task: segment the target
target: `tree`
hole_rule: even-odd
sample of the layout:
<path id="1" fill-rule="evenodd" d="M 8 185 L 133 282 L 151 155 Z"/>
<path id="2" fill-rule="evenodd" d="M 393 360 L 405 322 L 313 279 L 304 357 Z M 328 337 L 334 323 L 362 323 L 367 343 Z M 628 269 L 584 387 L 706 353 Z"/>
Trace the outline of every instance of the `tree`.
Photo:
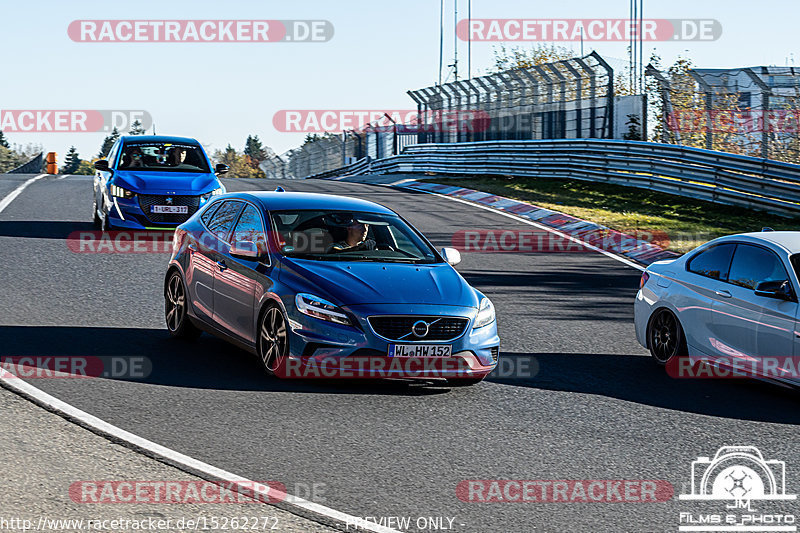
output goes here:
<path id="1" fill-rule="evenodd" d="M 229 168 L 228 177 L 243 178 L 266 178 L 265 173 L 260 169 L 256 160 L 247 155 L 239 153 L 229 144 L 224 151 L 218 150 L 214 153 L 213 159 L 218 163 L 226 164 Z"/>
<path id="2" fill-rule="evenodd" d="M 141 122 L 137 119 L 132 123 L 131 128 L 129 131 L 130 136 L 131 135 L 144 135 L 146 132 L 144 128 L 142 126 Z"/>
<path id="3" fill-rule="evenodd" d="M 10 146 L 1 129 L 0 132 L 0 146 L 6 148 L 10 148 Z"/>
<path id="4" fill-rule="evenodd" d="M 61 174 L 75 174 L 80 166 L 81 160 L 77 151 L 75 147 L 71 146 L 65 158 L 65 162 L 61 170 Z"/>
<path id="5" fill-rule="evenodd" d="M 494 58 L 494 67 L 490 69 L 490 73 L 495 73 L 509 70 L 526 68 L 576 57 L 576 54 L 571 50 L 562 46 L 538 44 L 537 46 L 527 49 L 520 47 L 507 48 L 504 44 L 493 50 Z"/>
<path id="6" fill-rule="evenodd" d="M 98 154 L 98 158 L 102 159 L 106 157 L 109 153 L 114 144 L 120 136 L 119 132 L 115 126 L 110 135 L 105 138 L 102 144 L 100 152 Z"/>
<path id="7" fill-rule="evenodd" d="M 267 158 L 267 153 L 257 135 L 253 136 L 248 136 L 246 142 L 244 150 L 244 154 L 257 161 L 260 162 Z"/>

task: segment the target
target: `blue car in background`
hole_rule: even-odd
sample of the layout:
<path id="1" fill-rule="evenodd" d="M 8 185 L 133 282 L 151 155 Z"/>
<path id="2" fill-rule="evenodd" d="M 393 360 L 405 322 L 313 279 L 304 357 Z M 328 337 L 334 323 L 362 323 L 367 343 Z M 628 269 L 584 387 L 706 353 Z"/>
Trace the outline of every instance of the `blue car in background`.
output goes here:
<path id="1" fill-rule="evenodd" d="M 220 163 L 212 172 L 212 164 L 201 145 L 195 139 L 179 137 L 137 135 L 120 137 L 113 146 L 106 159 L 95 161 L 95 169 L 93 207 L 95 227 L 105 230 L 116 228 L 141 229 L 172 229 L 186 221 L 214 196 L 225 193 L 225 189 L 217 176 L 228 172 L 228 167 Z"/>
<path id="2" fill-rule="evenodd" d="M 499 340 L 494 307 L 490 299 L 474 288 L 452 267 L 460 261 L 459 251 L 447 247 L 438 252 L 423 235 L 392 210 L 373 202 L 333 195 L 278 191 L 233 193 L 215 198 L 175 231 L 172 254 L 164 282 L 165 317 L 168 330 L 173 337 L 194 338 L 204 330 L 256 354 L 267 373 L 290 378 L 443 378 L 457 386 L 478 383 L 496 367 L 499 355 Z"/>

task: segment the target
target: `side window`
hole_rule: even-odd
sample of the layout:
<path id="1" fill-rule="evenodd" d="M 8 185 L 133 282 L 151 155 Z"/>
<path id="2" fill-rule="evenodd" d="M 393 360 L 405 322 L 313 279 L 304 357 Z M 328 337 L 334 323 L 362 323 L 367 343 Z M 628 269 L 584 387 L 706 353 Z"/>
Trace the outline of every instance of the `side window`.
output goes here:
<path id="1" fill-rule="evenodd" d="M 703 251 L 691 259 L 687 267 L 689 271 L 710 278 L 724 281 L 728 279 L 728 273 L 736 243 L 717 245 Z"/>
<path id="2" fill-rule="evenodd" d="M 106 158 L 109 163 L 110 166 L 113 167 L 121 143 L 122 142 L 118 141 L 112 146 L 112 148 Z"/>
<path id="3" fill-rule="evenodd" d="M 247 203 L 235 227 L 231 242 L 240 241 L 249 241 L 255 243 L 261 253 L 266 252 L 266 240 L 261 216 L 257 208 Z"/>
<path id="4" fill-rule="evenodd" d="M 241 202 L 235 201 L 226 201 L 216 210 L 207 226 L 212 233 L 222 240 L 226 239 L 242 206 Z"/>
<path id="5" fill-rule="evenodd" d="M 765 281 L 788 281 L 788 275 L 779 257 L 767 249 L 751 245 L 739 244 L 736 250 L 731 266 L 728 281 L 733 284 L 750 289 L 754 289 L 758 283 Z"/>
<path id="6" fill-rule="evenodd" d="M 204 225 L 208 226 L 210 222 L 211 218 L 216 211 L 218 209 L 222 202 L 218 202 L 206 208 L 205 212 L 201 215 L 201 219 Z"/>

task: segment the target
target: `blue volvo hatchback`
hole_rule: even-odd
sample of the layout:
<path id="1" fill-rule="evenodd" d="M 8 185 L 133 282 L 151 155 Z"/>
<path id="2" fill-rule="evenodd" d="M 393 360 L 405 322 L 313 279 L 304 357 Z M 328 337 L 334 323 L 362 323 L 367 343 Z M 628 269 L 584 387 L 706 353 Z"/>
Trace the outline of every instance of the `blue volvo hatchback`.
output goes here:
<path id="1" fill-rule="evenodd" d="M 126 228 L 135 229 L 172 229 L 187 220 L 215 195 L 223 194 L 226 190 L 217 177 L 228 171 L 228 166 L 220 164 L 212 172 L 212 164 L 201 145 L 190 137 L 140 136 L 121 136 L 110 150 L 107 159 L 95 161 L 95 169 L 93 207 L 95 225 L 100 229 Z"/>
<path id="2" fill-rule="evenodd" d="M 435 249 L 423 235 L 392 210 L 372 202 L 333 195 L 279 192 L 234 193 L 215 197 L 176 230 L 164 288 L 166 323 L 171 336 L 193 338 L 205 330 L 256 354 L 267 372 L 281 377 L 355 378 L 360 377 L 441 378 L 458 385 L 477 383 L 495 368 L 500 350 L 494 307 L 489 299 L 470 285 L 452 266 L 460 261 L 460 252 L 451 248 Z"/>

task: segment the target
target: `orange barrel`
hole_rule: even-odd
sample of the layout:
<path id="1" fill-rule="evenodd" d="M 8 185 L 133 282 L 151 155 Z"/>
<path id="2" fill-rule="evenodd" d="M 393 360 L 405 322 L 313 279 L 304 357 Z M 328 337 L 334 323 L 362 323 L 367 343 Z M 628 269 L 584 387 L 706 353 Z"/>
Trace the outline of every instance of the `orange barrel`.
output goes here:
<path id="1" fill-rule="evenodd" d="M 56 163 L 48 163 L 47 166 L 47 173 L 53 175 L 58 174 L 58 168 Z"/>
<path id="2" fill-rule="evenodd" d="M 48 152 L 46 156 L 46 163 L 51 164 L 56 164 L 56 156 L 57 156 L 56 152 Z"/>

